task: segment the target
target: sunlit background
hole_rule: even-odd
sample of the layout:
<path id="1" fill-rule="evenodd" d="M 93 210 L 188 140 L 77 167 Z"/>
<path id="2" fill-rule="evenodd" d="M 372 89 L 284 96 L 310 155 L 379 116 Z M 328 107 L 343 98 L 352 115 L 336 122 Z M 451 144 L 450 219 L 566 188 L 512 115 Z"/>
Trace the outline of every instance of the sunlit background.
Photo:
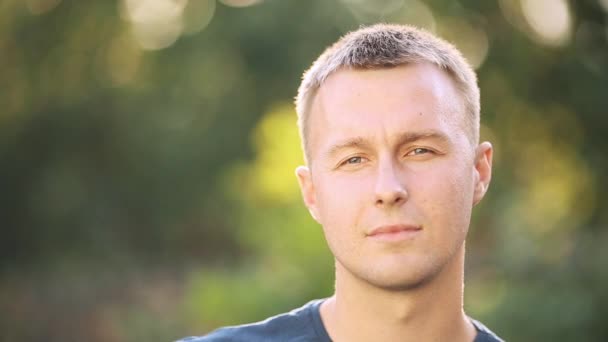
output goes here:
<path id="1" fill-rule="evenodd" d="M 496 152 L 493 184 L 487 197 L 476 210 L 468 244 L 466 310 L 509 341 L 608 341 L 608 283 L 608 178 L 608 0 L 427 0 L 131 0 L 115 1 L 1 0 L 0 9 L 0 341 L 170 341 L 187 335 L 202 334 L 221 325 L 258 320 L 332 293 L 333 263 L 320 230 L 302 205 L 293 170 L 302 161 L 292 103 L 301 74 L 329 43 L 358 26 L 381 21 L 412 24 L 432 31 L 455 43 L 477 70 L 482 93 L 482 138 L 493 141 Z"/>

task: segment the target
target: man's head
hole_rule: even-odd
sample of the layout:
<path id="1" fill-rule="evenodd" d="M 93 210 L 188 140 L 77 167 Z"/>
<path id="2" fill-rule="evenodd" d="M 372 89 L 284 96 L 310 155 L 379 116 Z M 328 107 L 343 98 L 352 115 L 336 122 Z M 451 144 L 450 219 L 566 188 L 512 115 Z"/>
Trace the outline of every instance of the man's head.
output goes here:
<path id="1" fill-rule="evenodd" d="M 318 90 L 330 75 L 340 70 L 349 69 L 361 70 L 370 69 L 381 69 L 416 63 L 428 63 L 433 64 L 446 71 L 451 77 L 458 89 L 464 107 L 463 118 L 463 124 L 466 129 L 472 144 L 477 144 L 479 137 L 479 124 L 480 108 L 479 91 L 475 73 L 459 52 L 451 44 L 428 33 L 410 26 L 378 24 L 349 33 L 324 51 L 321 55 L 304 74 L 296 99 L 296 109 L 298 116 L 298 124 L 305 156 L 307 163 L 311 163 L 308 145 L 308 123 L 310 115 L 310 108 L 316 96 Z"/>
<path id="2" fill-rule="evenodd" d="M 298 96 L 298 110 L 308 166 L 297 168 L 297 174 L 304 200 L 312 215 L 323 227 L 328 244 L 336 259 L 337 270 L 342 274 L 380 288 L 391 289 L 412 288 L 428 282 L 462 259 L 464 242 L 469 226 L 472 207 L 483 198 L 490 181 L 492 150 L 490 143 L 478 144 L 479 93 L 473 72 L 454 48 L 429 34 L 407 27 L 381 25 L 359 30 L 346 36 L 326 51 L 306 74 Z"/>

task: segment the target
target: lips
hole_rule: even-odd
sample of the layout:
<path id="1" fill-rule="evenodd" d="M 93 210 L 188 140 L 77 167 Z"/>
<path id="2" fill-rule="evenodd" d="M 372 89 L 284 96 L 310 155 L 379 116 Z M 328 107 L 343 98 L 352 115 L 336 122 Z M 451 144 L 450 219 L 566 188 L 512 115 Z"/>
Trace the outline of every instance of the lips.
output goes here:
<path id="1" fill-rule="evenodd" d="M 374 239 L 385 240 L 399 240 L 411 238 L 413 237 L 422 230 L 421 226 L 405 224 L 397 224 L 395 225 L 389 225 L 377 227 L 367 234 L 366 236 Z"/>

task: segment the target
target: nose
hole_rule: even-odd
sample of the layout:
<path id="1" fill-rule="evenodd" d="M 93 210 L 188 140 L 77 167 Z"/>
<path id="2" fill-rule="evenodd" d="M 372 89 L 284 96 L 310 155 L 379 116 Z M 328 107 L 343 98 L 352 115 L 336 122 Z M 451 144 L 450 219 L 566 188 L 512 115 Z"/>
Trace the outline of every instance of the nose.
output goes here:
<path id="1" fill-rule="evenodd" d="M 396 165 L 391 162 L 379 167 L 375 191 L 375 205 L 378 207 L 390 207 L 403 204 L 407 201 L 408 195 L 405 185 L 400 178 L 400 176 Z"/>

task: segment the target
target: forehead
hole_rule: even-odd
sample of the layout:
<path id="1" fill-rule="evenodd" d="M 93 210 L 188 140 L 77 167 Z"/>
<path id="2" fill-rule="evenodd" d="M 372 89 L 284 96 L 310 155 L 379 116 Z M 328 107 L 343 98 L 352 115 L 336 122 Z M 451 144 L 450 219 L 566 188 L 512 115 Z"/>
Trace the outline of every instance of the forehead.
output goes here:
<path id="1" fill-rule="evenodd" d="M 402 134 L 404 130 L 427 129 L 437 129 L 437 126 L 456 128 L 459 132 L 463 130 L 464 112 L 461 99 L 452 79 L 446 72 L 431 64 L 423 63 L 403 65 L 399 67 L 367 70 L 347 69 L 340 70 L 331 75 L 318 90 L 310 111 L 309 131 L 310 147 L 314 149 L 327 138 L 341 133 L 364 135 L 384 132 Z"/>
<path id="2" fill-rule="evenodd" d="M 394 67 L 367 69 L 341 69 L 330 75 L 317 91 L 317 95 L 313 104 L 329 105 L 334 104 L 346 104 L 352 101 L 354 97 L 372 96 L 380 92 L 384 95 L 385 99 L 406 99 L 410 100 L 415 99 L 420 100 L 413 102 L 432 101 L 439 105 L 454 105 L 454 101 L 458 102 L 458 92 L 450 75 L 445 71 L 430 63 L 413 63 Z"/>

